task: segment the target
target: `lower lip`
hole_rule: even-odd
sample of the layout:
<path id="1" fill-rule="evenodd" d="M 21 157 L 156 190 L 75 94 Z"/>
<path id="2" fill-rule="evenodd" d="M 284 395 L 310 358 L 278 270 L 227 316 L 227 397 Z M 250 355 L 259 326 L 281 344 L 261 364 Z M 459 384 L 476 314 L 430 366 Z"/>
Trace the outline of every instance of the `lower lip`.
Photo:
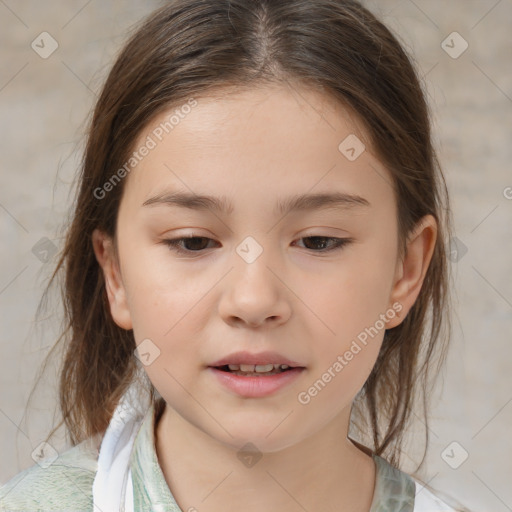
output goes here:
<path id="1" fill-rule="evenodd" d="M 266 376 L 240 376 L 212 367 L 207 367 L 224 386 L 241 396 L 255 398 L 268 396 L 296 380 L 305 368 L 296 368 L 277 374 Z"/>

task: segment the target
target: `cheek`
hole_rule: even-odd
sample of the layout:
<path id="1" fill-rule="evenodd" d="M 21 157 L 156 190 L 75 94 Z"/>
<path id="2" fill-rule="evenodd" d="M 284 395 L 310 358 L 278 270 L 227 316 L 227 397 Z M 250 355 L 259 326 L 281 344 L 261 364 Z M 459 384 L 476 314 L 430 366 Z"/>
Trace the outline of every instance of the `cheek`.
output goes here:
<path id="1" fill-rule="evenodd" d="M 331 400 L 350 400 L 358 393 L 372 370 L 379 353 L 386 327 L 386 323 L 395 317 L 389 299 L 394 268 L 394 252 L 391 244 L 387 244 L 382 240 L 373 247 L 369 245 L 346 258 L 329 277 L 322 278 L 307 294 L 307 303 L 322 321 L 318 323 L 315 369 L 313 379 L 320 379 L 320 386 L 325 385 L 320 402 Z"/>
<path id="2" fill-rule="evenodd" d="M 318 319 L 326 338 L 330 336 L 342 346 L 366 328 L 374 325 L 381 315 L 386 313 L 390 306 L 389 301 L 394 266 L 390 258 L 385 256 L 377 257 L 376 253 L 359 251 L 348 258 L 342 260 L 339 266 L 333 266 L 328 274 L 321 277 L 315 276 L 314 280 L 297 292 L 300 297 L 304 297 L 304 302 L 309 308 L 309 315 L 314 314 Z"/>
<path id="3" fill-rule="evenodd" d="M 155 363 L 147 367 L 148 374 L 157 374 L 167 368 L 179 372 L 188 364 L 199 365 L 204 362 L 198 359 L 201 341 L 204 337 L 205 323 L 209 319 L 208 308 L 213 307 L 209 300 L 208 292 L 212 286 L 211 282 L 205 282 L 184 271 L 182 265 L 173 266 L 166 258 L 165 251 L 155 247 L 143 249 L 133 247 L 124 260 L 125 267 L 123 272 L 136 345 L 149 338 L 160 353 Z M 176 361 L 186 362 L 185 365 L 176 365 Z"/>
<path id="4" fill-rule="evenodd" d="M 183 316 L 183 311 L 195 299 L 193 291 L 190 287 L 191 279 L 181 271 L 182 267 L 172 265 L 171 255 L 167 253 L 164 246 L 151 244 L 140 235 L 139 236 L 127 237 L 123 248 L 125 256 L 123 260 L 123 279 L 127 293 L 127 298 L 133 322 L 141 328 L 150 325 L 155 327 L 151 330 L 158 332 L 161 337 L 175 322 L 176 317 Z M 156 329 L 158 324 L 166 324 L 167 328 L 162 332 Z M 141 238 L 141 243 L 137 244 L 131 241 Z"/>
<path id="5" fill-rule="evenodd" d="M 189 390 L 193 388 L 190 376 L 196 374 L 194 368 L 199 369 L 204 362 L 201 358 L 201 332 L 205 327 L 200 323 L 205 305 L 200 300 L 199 293 L 187 288 L 184 278 L 177 275 L 174 279 L 166 279 L 153 269 L 140 275 L 132 275 L 134 285 L 131 289 L 131 305 L 134 337 L 137 345 L 145 342 L 151 354 L 156 354 L 145 367 L 145 371 L 153 384 L 164 397 L 187 401 L 182 386 Z"/>
<path id="6" fill-rule="evenodd" d="M 183 275 L 158 272 L 153 269 L 132 276 L 133 284 L 130 288 L 130 308 L 136 337 L 152 337 L 167 344 L 173 339 L 186 333 L 188 338 L 193 338 L 199 331 L 201 326 L 196 322 L 192 322 L 192 317 L 198 319 L 198 313 L 205 305 L 200 303 L 208 288 L 198 285 L 192 287 L 190 278 L 186 279 Z"/>

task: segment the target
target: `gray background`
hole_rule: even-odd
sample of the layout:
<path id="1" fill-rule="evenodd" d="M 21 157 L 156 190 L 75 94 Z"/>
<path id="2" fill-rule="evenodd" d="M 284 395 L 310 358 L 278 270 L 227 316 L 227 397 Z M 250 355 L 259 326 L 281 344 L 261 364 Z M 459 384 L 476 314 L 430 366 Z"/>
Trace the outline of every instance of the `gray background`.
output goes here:
<path id="1" fill-rule="evenodd" d="M 455 298 L 454 332 L 449 357 L 434 395 L 430 434 L 431 441 L 422 475 L 433 487 L 452 495 L 473 511 L 512 511 L 510 427 L 512 423 L 512 380 L 510 376 L 512 317 L 512 114 L 512 0 L 432 0 L 387 0 L 364 2 L 393 29 L 416 58 L 420 72 L 425 78 L 434 115 L 436 141 L 451 194 L 460 259 L 454 264 Z M 72 182 L 79 163 L 85 122 L 103 79 L 131 24 L 162 3 L 155 1 L 25 1 L 0 0 L 1 57 L 0 102 L 2 129 L 0 139 L 0 238 L 3 244 L 0 256 L 0 482 L 5 482 L 21 470 L 34 464 L 31 454 L 50 431 L 57 402 L 55 364 L 50 367 L 26 410 L 28 397 L 42 361 L 59 331 L 59 305 L 54 300 L 42 322 L 34 322 L 37 305 L 55 259 L 45 262 L 45 250 L 62 247 L 62 224 L 70 203 Z M 50 33 L 60 46 L 48 59 L 42 59 L 30 46 L 42 31 Z M 456 30 L 470 46 L 457 59 L 447 54 L 440 44 Z M 419 421 L 410 436 L 411 470 L 423 432 Z M 52 443 L 59 453 L 66 448 L 62 435 Z M 460 39 L 447 39 L 454 52 L 462 48 Z"/>

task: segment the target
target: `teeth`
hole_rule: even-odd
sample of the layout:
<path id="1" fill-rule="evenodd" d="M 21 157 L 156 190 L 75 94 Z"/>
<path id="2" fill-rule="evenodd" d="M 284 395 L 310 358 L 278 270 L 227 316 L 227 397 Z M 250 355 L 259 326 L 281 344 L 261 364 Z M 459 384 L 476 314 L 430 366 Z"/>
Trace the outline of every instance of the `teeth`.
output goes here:
<path id="1" fill-rule="evenodd" d="M 256 365 L 254 366 L 254 370 L 257 372 L 267 372 L 272 371 L 275 369 L 273 364 L 268 364 L 266 365 Z"/>
<path id="2" fill-rule="evenodd" d="M 275 364 L 257 365 L 243 364 L 239 365 L 235 364 L 229 364 L 228 366 L 230 370 L 234 371 L 251 372 L 256 372 L 261 373 L 270 372 L 274 370 L 282 369 L 284 370 L 290 367 L 285 364 Z"/>

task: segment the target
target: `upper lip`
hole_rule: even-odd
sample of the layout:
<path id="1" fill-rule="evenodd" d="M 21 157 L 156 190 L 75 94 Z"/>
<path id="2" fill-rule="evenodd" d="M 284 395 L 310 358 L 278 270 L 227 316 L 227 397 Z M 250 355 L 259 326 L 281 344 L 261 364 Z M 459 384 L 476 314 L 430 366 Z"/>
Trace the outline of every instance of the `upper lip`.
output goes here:
<path id="1" fill-rule="evenodd" d="M 257 353 L 253 353 L 246 351 L 238 351 L 240 352 L 235 352 L 216 361 L 208 366 L 217 367 L 232 364 L 249 364 L 254 365 L 277 364 L 284 364 L 293 367 L 304 367 L 299 363 L 291 360 L 283 356 L 276 352 L 270 351 L 266 351 Z"/>

